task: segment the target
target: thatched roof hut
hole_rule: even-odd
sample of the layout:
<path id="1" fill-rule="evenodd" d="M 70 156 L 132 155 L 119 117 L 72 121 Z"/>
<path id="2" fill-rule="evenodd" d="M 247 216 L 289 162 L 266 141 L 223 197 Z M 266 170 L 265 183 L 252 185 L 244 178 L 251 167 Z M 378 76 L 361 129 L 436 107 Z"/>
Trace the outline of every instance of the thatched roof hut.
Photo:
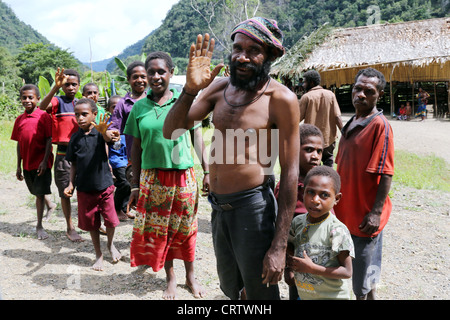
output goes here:
<path id="1" fill-rule="evenodd" d="M 400 23 L 372 25 L 354 28 L 336 29 L 329 34 L 321 45 L 317 46 L 310 54 L 293 66 L 289 60 L 296 59 L 294 51 L 273 65 L 272 74 L 280 76 L 300 76 L 305 70 L 314 69 L 320 72 L 323 84 L 328 87 L 334 85 L 339 86 L 353 83 L 354 77 L 359 69 L 370 66 L 382 71 L 388 81 L 410 82 L 419 81 L 450 81 L 450 17 Z"/>
<path id="2" fill-rule="evenodd" d="M 306 70 L 315 69 L 321 74 L 322 84 L 327 87 L 352 84 L 358 70 L 370 66 L 379 70 L 385 75 L 387 82 L 403 82 L 450 81 L 450 17 L 399 23 L 371 25 L 362 27 L 333 29 L 308 55 L 301 53 L 297 54 L 306 41 L 302 39 L 300 44 L 293 47 L 286 56 L 277 61 L 272 68 L 272 74 L 281 77 L 300 77 Z"/>

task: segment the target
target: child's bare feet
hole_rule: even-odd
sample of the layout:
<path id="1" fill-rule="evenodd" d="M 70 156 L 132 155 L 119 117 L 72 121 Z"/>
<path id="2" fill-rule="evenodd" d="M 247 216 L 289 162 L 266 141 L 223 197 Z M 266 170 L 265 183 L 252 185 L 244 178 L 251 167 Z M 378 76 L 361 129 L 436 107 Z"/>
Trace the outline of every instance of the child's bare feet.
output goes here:
<path id="1" fill-rule="evenodd" d="M 175 276 L 167 276 L 167 287 L 163 294 L 162 298 L 166 300 L 176 300 L 177 298 L 176 286 L 177 286 L 176 280 Z"/>
<path id="2" fill-rule="evenodd" d="M 49 236 L 45 230 L 41 227 L 37 227 L 36 229 L 37 235 L 37 239 L 40 240 L 44 240 L 48 238 Z"/>
<path id="3" fill-rule="evenodd" d="M 82 242 L 85 240 L 73 229 L 71 230 L 67 230 L 66 234 L 70 241 L 71 240 L 73 242 Z"/>
<path id="4" fill-rule="evenodd" d="M 112 244 L 109 249 L 109 250 L 111 254 L 113 263 L 117 263 L 122 257 L 121 252 L 117 250 L 113 244 Z"/>
<path id="5" fill-rule="evenodd" d="M 97 259 L 95 263 L 92 267 L 93 270 L 98 271 L 103 271 L 103 255 L 100 255 Z"/>
<path id="6" fill-rule="evenodd" d="M 49 220 L 57 206 L 57 204 L 53 203 L 51 203 L 48 208 L 45 217 L 44 215 L 44 220 L 46 221 L 50 221 Z"/>
<path id="7" fill-rule="evenodd" d="M 194 279 L 186 279 L 186 285 L 191 291 L 195 298 L 202 298 L 206 297 L 207 293 L 206 291 L 194 277 L 191 277 Z"/>
<path id="8" fill-rule="evenodd" d="M 117 213 L 117 214 L 119 221 L 126 221 L 128 220 L 128 216 L 121 210 L 118 212 Z"/>

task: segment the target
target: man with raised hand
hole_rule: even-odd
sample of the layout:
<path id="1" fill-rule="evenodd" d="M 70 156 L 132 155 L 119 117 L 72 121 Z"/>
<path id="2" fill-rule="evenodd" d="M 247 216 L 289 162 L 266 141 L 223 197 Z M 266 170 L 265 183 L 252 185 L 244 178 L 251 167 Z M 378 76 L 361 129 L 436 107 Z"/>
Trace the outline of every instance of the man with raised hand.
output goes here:
<path id="1" fill-rule="evenodd" d="M 211 111 L 215 129 L 211 146 L 209 200 L 212 207 L 212 234 L 221 289 L 230 299 L 239 299 L 244 288 L 248 299 L 279 299 L 278 283 L 283 273 L 288 232 L 295 207 L 298 175 L 299 133 L 299 111 L 297 97 L 286 87 L 269 77 L 271 63 L 285 53 L 282 43 L 282 34 L 275 21 L 257 17 L 239 23 L 232 32 L 232 52 L 229 58 L 230 76 L 214 80 L 224 64 L 219 65 L 211 71 L 210 64 L 214 48 L 214 40 L 207 35 L 198 35 L 196 43 L 191 46 L 185 86 L 180 97 L 168 114 L 163 129 L 165 138 L 175 139 L 185 130 L 192 128 L 195 122 L 203 120 Z M 272 170 L 278 153 L 281 170 L 280 183 L 280 195 L 277 205 L 271 188 L 274 184 Z"/>

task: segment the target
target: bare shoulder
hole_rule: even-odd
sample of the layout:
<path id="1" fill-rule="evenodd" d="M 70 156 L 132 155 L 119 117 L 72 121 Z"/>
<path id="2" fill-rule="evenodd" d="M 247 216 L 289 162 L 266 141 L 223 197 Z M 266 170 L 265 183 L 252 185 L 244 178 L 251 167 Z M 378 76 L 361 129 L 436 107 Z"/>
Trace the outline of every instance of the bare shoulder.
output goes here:
<path id="1" fill-rule="evenodd" d="M 270 90 L 272 94 L 272 99 L 275 99 L 275 101 L 283 103 L 292 104 L 292 103 L 297 104 L 298 98 L 297 100 L 297 95 L 288 88 L 282 84 L 277 81 L 273 80 L 272 79 L 270 87 Z"/>
<path id="2" fill-rule="evenodd" d="M 272 82 L 269 89 L 269 93 L 271 94 L 270 111 L 271 114 L 283 118 L 290 117 L 294 119 L 299 116 L 298 100 L 297 95 L 288 88 L 280 83 L 276 81 L 270 81 Z"/>

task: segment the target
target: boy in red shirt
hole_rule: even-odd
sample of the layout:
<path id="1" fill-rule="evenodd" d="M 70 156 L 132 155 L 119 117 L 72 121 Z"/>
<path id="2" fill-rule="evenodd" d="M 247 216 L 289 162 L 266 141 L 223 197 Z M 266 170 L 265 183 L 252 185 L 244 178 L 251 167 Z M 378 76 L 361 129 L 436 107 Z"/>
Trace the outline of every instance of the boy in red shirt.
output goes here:
<path id="1" fill-rule="evenodd" d="M 70 179 L 70 164 L 65 158 L 67 146 L 73 133 L 78 132 L 78 125 L 75 117 L 74 106 L 77 100 L 75 97 L 79 89 L 80 83 L 80 77 L 77 71 L 70 69 L 66 70 L 58 68 L 55 77 L 55 83 L 51 90 L 43 99 L 40 105 L 40 109 L 48 112 L 52 117 L 52 143 L 57 145 L 57 149 L 54 166 L 54 177 L 61 201 L 61 205 L 67 224 L 67 235 L 70 240 L 74 242 L 84 241 L 76 231 L 73 224 L 71 216 L 71 207 L 70 198 L 64 194 L 64 189 L 69 185 Z M 61 89 L 65 93 L 61 96 L 55 96 Z"/>
<path id="2" fill-rule="evenodd" d="M 20 90 L 20 99 L 22 104 L 26 111 L 16 119 L 11 137 L 11 139 L 17 141 L 17 168 L 16 175 L 17 179 L 21 181 L 24 179 L 31 194 L 35 195 L 36 199 L 37 219 L 36 231 L 38 240 L 48 239 L 48 235 L 42 225 L 44 207 L 47 206 L 48 210 L 47 215 L 50 215 L 56 206 L 47 195 L 51 194 L 51 170 L 53 162 L 53 158 L 51 142 L 52 138 L 51 117 L 45 112 L 36 107 L 40 99 L 39 89 L 34 85 L 25 85 Z"/>

